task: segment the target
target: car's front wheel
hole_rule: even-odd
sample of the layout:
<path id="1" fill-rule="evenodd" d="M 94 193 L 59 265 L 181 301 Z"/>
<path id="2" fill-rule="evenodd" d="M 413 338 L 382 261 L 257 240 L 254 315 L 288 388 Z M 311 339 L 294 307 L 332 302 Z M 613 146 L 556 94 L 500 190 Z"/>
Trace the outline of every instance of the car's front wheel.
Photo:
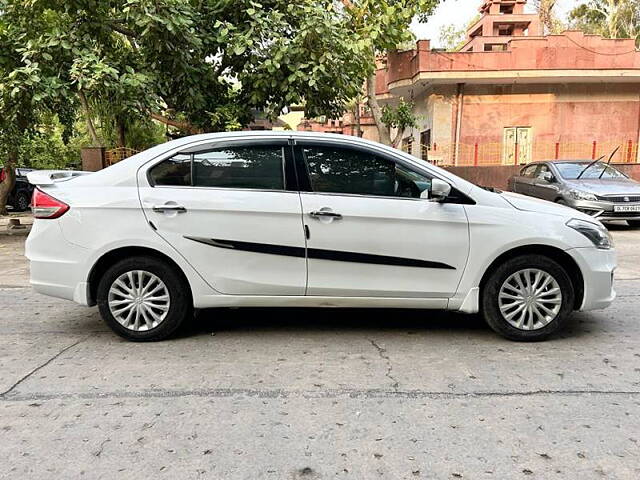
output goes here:
<path id="1" fill-rule="evenodd" d="M 519 256 L 506 261 L 492 272 L 482 287 L 482 311 L 485 319 L 492 329 L 509 339 L 519 341 L 532 341 L 543 340 L 563 326 L 573 309 L 575 296 L 573 285 L 565 269 L 554 260 L 545 256 L 532 254 Z"/>
<path id="2" fill-rule="evenodd" d="M 101 278 L 97 288 L 97 302 L 101 315 L 109 327 L 117 334 L 132 341 L 158 341 L 168 337 L 192 314 L 193 306 L 189 288 L 184 278 L 176 272 L 174 267 L 157 258 L 140 256 L 121 260 L 108 269 Z"/>

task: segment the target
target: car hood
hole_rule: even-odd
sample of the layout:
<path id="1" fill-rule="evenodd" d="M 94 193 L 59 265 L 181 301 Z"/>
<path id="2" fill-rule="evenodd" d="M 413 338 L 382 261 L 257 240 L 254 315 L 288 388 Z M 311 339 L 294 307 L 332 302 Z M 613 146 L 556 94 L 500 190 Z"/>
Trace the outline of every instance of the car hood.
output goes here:
<path id="1" fill-rule="evenodd" d="M 593 218 L 574 209 L 563 205 L 511 192 L 502 192 L 502 197 L 515 208 L 519 210 L 561 216 L 569 218 L 578 218 L 594 222 Z"/>
<path id="2" fill-rule="evenodd" d="M 622 178 L 618 179 L 591 179 L 569 180 L 565 181 L 565 183 L 568 188 L 575 189 L 600 195 L 623 194 L 640 194 L 640 183 L 627 178 Z"/>

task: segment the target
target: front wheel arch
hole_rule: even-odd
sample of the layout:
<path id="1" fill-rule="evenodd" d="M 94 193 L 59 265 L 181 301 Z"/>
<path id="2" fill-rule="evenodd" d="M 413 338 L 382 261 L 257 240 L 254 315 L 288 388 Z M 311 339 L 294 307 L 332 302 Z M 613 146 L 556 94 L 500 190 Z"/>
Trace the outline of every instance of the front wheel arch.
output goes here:
<path id="1" fill-rule="evenodd" d="M 163 261 L 172 267 L 181 276 L 184 283 L 189 288 L 189 294 L 193 299 L 192 294 L 191 286 L 182 268 L 171 258 L 158 250 L 146 247 L 122 247 L 107 252 L 98 259 L 92 268 L 88 276 L 89 290 L 89 297 L 88 302 L 91 306 L 96 304 L 97 298 L 97 290 L 100 280 L 109 267 L 119 261 L 126 258 L 144 256 L 156 258 Z"/>
<path id="2" fill-rule="evenodd" d="M 572 283 L 575 295 L 574 310 L 578 310 L 581 306 L 584 300 L 584 279 L 581 270 L 575 261 L 569 254 L 558 248 L 545 245 L 527 245 L 514 248 L 503 253 L 496 258 L 489 266 L 486 270 L 480 282 L 480 299 L 484 292 L 484 288 L 487 280 L 496 269 L 508 259 L 524 255 L 540 255 L 545 256 L 555 261 L 566 270 Z"/>

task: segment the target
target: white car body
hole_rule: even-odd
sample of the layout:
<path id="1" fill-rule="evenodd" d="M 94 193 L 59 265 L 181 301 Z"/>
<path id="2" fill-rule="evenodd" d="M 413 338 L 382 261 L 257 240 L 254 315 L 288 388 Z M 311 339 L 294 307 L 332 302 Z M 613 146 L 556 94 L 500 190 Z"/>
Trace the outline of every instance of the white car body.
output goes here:
<path id="1" fill-rule="evenodd" d="M 172 260 L 188 280 L 195 308 L 230 306 L 399 307 L 451 310 L 478 313 L 481 281 L 491 265 L 524 250 L 551 251 L 578 267 L 577 310 L 601 309 L 613 302 L 614 249 L 597 249 L 588 238 L 565 224 L 575 218 L 594 223 L 593 219 L 574 210 L 516 194 L 500 194 L 483 189 L 439 168 L 390 147 L 348 136 L 296 132 L 237 132 L 197 135 L 159 145 L 96 173 L 74 176 L 41 175 L 31 180 L 44 192 L 69 205 L 71 209 L 56 220 L 36 219 L 26 244 L 26 255 L 31 263 L 31 282 L 36 291 L 89 306 L 96 304 L 94 269 L 101 260 L 148 250 Z M 422 199 L 275 190 L 193 187 L 152 186 L 146 174 L 151 167 L 181 151 L 234 142 L 252 142 L 256 140 L 321 143 L 366 149 L 386 156 L 416 172 L 443 180 L 470 199 L 473 204 L 440 203 Z M 339 212 L 343 219 L 310 218 L 309 213 L 321 210 Z M 154 211 L 153 206 L 183 206 L 187 213 Z M 305 228 L 310 228 L 310 239 L 305 234 Z"/>

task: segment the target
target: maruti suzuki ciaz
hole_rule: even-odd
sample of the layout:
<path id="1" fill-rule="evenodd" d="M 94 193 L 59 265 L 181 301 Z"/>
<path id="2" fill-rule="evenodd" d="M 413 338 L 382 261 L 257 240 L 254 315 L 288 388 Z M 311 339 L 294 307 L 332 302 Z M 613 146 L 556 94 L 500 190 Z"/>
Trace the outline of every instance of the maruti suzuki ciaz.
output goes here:
<path id="1" fill-rule="evenodd" d="M 238 132 L 196 135 L 161 144 L 96 173 L 39 171 L 28 175 L 35 187 L 32 204 L 35 221 L 25 247 L 31 267 L 31 283 L 37 292 L 74 301 L 83 306 L 97 305 L 104 320 L 117 334 L 134 341 L 161 340 L 171 335 L 197 309 L 216 307 L 367 307 L 437 309 L 481 314 L 495 331 L 512 340 L 541 340 L 561 328 L 573 311 L 603 309 L 614 300 L 613 278 L 615 255 L 609 234 L 600 222 L 571 208 L 519 195 L 486 190 L 400 151 L 376 143 L 349 136 L 294 132 Z"/>

